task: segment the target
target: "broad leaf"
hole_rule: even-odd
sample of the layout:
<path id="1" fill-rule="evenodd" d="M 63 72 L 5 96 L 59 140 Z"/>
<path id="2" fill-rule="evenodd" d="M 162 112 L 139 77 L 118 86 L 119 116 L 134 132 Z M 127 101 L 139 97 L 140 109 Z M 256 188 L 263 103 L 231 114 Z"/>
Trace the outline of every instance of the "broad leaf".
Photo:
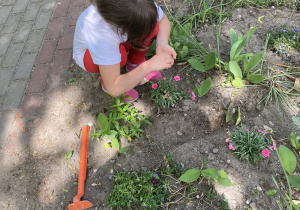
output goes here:
<path id="1" fill-rule="evenodd" d="M 110 139 L 116 138 L 115 137 L 118 133 L 118 132 L 114 130 L 110 130 L 108 133 L 108 136 L 105 138 Z"/>
<path id="2" fill-rule="evenodd" d="M 119 150 L 120 153 L 124 153 L 130 150 L 130 147 L 124 147 Z"/>
<path id="3" fill-rule="evenodd" d="M 172 31 L 172 35 L 175 36 L 181 35 L 182 31 L 180 27 L 181 26 L 176 25 L 173 29 Z"/>
<path id="4" fill-rule="evenodd" d="M 111 145 L 109 143 L 105 143 L 105 145 L 104 143 L 105 149 L 110 148 L 111 148 Z"/>
<path id="5" fill-rule="evenodd" d="M 279 150 L 279 155 L 278 155 L 282 165 L 286 171 L 290 174 L 292 174 L 296 168 L 297 160 L 294 154 L 291 150 L 286 147 L 282 145 L 280 145 Z"/>
<path id="6" fill-rule="evenodd" d="M 179 44 L 181 43 L 177 42 L 173 45 L 174 49 L 175 49 L 181 45 Z"/>
<path id="7" fill-rule="evenodd" d="M 247 54 L 242 54 L 236 57 L 234 60 L 235 61 L 238 63 L 240 61 L 244 58 L 246 58 L 247 61 L 249 59 L 247 58 L 254 56 L 254 54 L 250 53 L 245 53 Z"/>
<path id="8" fill-rule="evenodd" d="M 116 148 L 117 151 L 119 151 L 119 143 L 117 138 L 113 138 L 111 143 L 114 148 Z"/>
<path id="9" fill-rule="evenodd" d="M 244 38 L 245 39 L 246 37 L 246 39 L 250 37 L 255 31 L 257 27 L 258 26 L 253 26 L 255 27 L 251 27 L 246 34 Z"/>
<path id="10" fill-rule="evenodd" d="M 237 35 L 234 29 L 231 28 L 230 31 L 230 40 L 231 46 L 233 46 L 234 42 L 235 44 L 238 39 Z"/>
<path id="11" fill-rule="evenodd" d="M 205 70 L 208 70 L 212 68 L 216 65 L 216 57 L 215 52 L 210 52 L 207 56 L 205 60 Z"/>
<path id="12" fill-rule="evenodd" d="M 65 153 L 65 159 L 70 159 L 72 157 L 73 151 L 69 151 L 66 155 Z"/>
<path id="13" fill-rule="evenodd" d="M 204 68 L 201 62 L 198 60 L 194 58 L 192 58 L 187 61 L 194 69 L 199 71 L 201 72 L 205 72 Z"/>
<path id="14" fill-rule="evenodd" d="M 242 79 L 242 72 L 237 62 L 233 61 L 230 61 L 229 64 L 229 68 L 230 72 L 234 75 L 234 78 L 238 78 Z"/>
<path id="15" fill-rule="evenodd" d="M 236 42 L 232 47 L 230 51 L 230 59 L 231 61 L 238 57 L 243 49 L 246 41 L 245 37 L 244 39 Z"/>
<path id="16" fill-rule="evenodd" d="M 257 53 L 259 54 L 254 55 L 250 60 L 246 66 L 244 70 L 244 72 L 247 76 L 249 72 L 259 64 L 263 57 L 263 54 L 261 53 Z"/>
<path id="17" fill-rule="evenodd" d="M 296 150 L 300 150 L 300 142 L 299 137 L 295 132 L 291 132 L 290 136 L 290 140 L 292 144 L 292 145 Z"/>
<path id="18" fill-rule="evenodd" d="M 212 168 L 207 168 L 209 169 L 205 169 L 201 171 L 201 173 L 203 177 L 209 177 L 214 180 L 218 175 L 218 171 L 216 169 Z"/>
<path id="19" fill-rule="evenodd" d="M 243 84 L 243 83 L 242 79 L 238 78 L 236 78 L 232 81 L 232 85 L 236 88 L 240 88 L 240 89 L 244 87 Z"/>
<path id="20" fill-rule="evenodd" d="M 100 112 L 97 118 L 97 122 L 99 127 L 101 130 L 105 130 L 106 129 L 108 124 L 108 120 L 106 116 L 102 113 Z"/>
<path id="21" fill-rule="evenodd" d="M 179 180 L 187 183 L 190 183 L 195 181 L 199 178 L 200 174 L 200 170 L 198 169 L 190 169 L 180 176 Z"/>
<path id="22" fill-rule="evenodd" d="M 182 33 L 185 37 L 189 37 L 192 26 L 192 24 L 190 23 L 188 23 L 182 26 L 183 28 Z"/>
<path id="23" fill-rule="evenodd" d="M 219 184 L 225 187 L 229 187 L 233 185 L 232 184 L 230 180 L 228 179 L 230 178 L 224 178 L 218 177 L 217 181 L 218 181 Z"/>
<path id="24" fill-rule="evenodd" d="M 201 85 L 199 89 L 198 88 L 198 87 L 194 89 L 196 90 L 197 88 L 197 93 L 198 97 L 202 97 L 203 96 L 210 90 L 211 86 L 211 79 L 209 76 Z"/>
<path id="25" fill-rule="evenodd" d="M 292 120 L 296 126 L 297 125 L 300 129 L 300 118 L 295 116 L 294 117 L 293 115 Z"/>
<path id="26" fill-rule="evenodd" d="M 249 83 L 260 83 L 263 79 L 263 75 L 259 74 L 251 74 L 247 75 L 247 78 L 246 78 Z"/>
<path id="27" fill-rule="evenodd" d="M 181 58 L 185 58 L 187 56 L 188 52 L 188 47 L 187 46 L 183 46 L 181 52 L 180 51 L 181 57 Z"/>
<path id="28" fill-rule="evenodd" d="M 291 184 L 292 185 L 296 188 L 300 190 L 300 176 L 298 175 L 291 175 L 289 176 L 288 177 L 289 181 Z"/>
<path id="29" fill-rule="evenodd" d="M 226 122 L 228 122 L 232 119 L 233 113 L 233 103 L 232 101 L 229 105 L 229 106 L 226 113 Z"/>
<path id="30" fill-rule="evenodd" d="M 219 171 L 221 179 L 222 178 L 227 178 L 227 174 L 223 169 Z"/>
<path id="31" fill-rule="evenodd" d="M 238 125 L 241 121 L 241 116 L 240 107 L 238 107 L 238 117 L 236 121 L 236 125 Z"/>
<path id="32" fill-rule="evenodd" d="M 268 190 L 266 193 L 266 195 L 270 196 L 274 196 L 277 192 L 277 190 Z"/>

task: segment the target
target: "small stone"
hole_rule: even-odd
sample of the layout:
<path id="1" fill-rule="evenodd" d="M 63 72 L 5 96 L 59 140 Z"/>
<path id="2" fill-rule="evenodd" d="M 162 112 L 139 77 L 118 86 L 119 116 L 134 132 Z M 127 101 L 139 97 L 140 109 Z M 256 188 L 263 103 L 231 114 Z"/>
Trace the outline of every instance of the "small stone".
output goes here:
<path id="1" fill-rule="evenodd" d="M 274 126 L 274 123 L 271 121 L 269 121 L 269 124 L 272 126 Z"/>
<path id="2" fill-rule="evenodd" d="M 196 137 L 192 137 L 192 140 L 196 139 L 194 138 Z"/>
<path id="3" fill-rule="evenodd" d="M 208 160 L 211 160 L 209 161 L 215 160 L 215 157 L 211 152 L 208 156 Z"/>
<path id="4" fill-rule="evenodd" d="M 182 136 L 183 135 L 182 132 L 178 131 L 177 130 L 177 135 Z"/>
<path id="5" fill-rule="evenodd" d="M 257 186 L 257 190 L 262 191 L 262 188 L 259 186 Z"/>
<path id="6" fill-rule="evenodd" d="M 226 162 L 229 164 L 230 162 L 229 158 Z"/>
<path id="7" fill-rule="evenodd" d="M 218 153 L 218 149 L 216 147 L 214 150 L 213 148 L 213 153 L 216 153 L 214 154 Z"/>
<path id="8" fill-rule="evenodd" d="M 257 208 L 256 204 L 254 203 L 250 203 L 250 207 L 254 210 L 258 209 Z"/>
<path id="9" fill-rule="evenodd" d="M 249 200 L 248 200 L 246 200 L 246 204 L 248 204 L 249 206 L 250 202 Z"/>
<path id="10" fill-rule="evenodd" d="M 275 6 L 271 6 L 271 9 L 275 9 Z"/>
<path id="11" fill-rule="evenodd" d="M 237 17 L 238 19 L 242 19 L 240 18 L 243 16 L 239 15 Z"/>
<path id="12" fill-rule="evenodd" d="M 97 171 L 97 169 L 92 170 L 94 171 L 95 174 Z"/>
<path id="13" fill-rule="evenodd" d="M 113 174 L 114 172 L 114 170 L 112 169 L 110 169 L 110 174 Z"/>
<path id="14" fill-rule="evenodd" d="M 111 158 L 110 163 L 114 164 L 112 163 L 115 163 L 116 160 L 112 159 Z"/>
<path id="15" fill-rule="evenodd" d="M 263 125 L 263 126 L 265 130 L 269 130 L 269 131 L 273 130 L 273 129 L 266 125 Z"/>

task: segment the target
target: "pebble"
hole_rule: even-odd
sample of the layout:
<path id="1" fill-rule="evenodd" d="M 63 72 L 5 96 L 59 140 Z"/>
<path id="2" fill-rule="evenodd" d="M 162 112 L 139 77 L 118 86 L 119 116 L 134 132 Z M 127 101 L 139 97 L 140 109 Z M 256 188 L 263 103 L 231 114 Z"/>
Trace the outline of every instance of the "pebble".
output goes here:
<path id="1" fill-rule="evenodd" d="M 273 130 L 273 129 L 266 125 L 263 125 L 264 129 L 267 130 L 271 130 L 269 131 Z"/>
<path id="2" fill-rule="evenodd" d="M 274 126 L 274 123 L 271 121 L 269 121 L 269 124 L 272 126 Z"/>
<path id="3" fill-rule="evenodd" d="M 112 163 L 115 163 L 116 160 L 112 159 L 111 158 L 110 163 L 114 164 Z"/>
<path id="4" fill-rule="evenodd" d="M 254 210 L 258 209 L 257 208 L 256 204 L 254 203 L 250 203 L 250 207 Z"/>
<path id="5" fill-rule="evenodd" d="M 182 132 L 178 131 L 177 130 L 177 135 L 182 136 L 183 135 Z"/>
<path id="6" fill-rule="evenodd" d="M 246 200 L 246 204 L 250 204 L 250 201 L 248 200 Z"/>
<path id="7" fill-rule="evenodd" d="M 112 169 L 110 169 L 110 174 L 113 174 L 114 172 L 114 170 Z"/>
<path id="8" fill-rule="evenodd" d="M 229 158 L 226 162 L 229 164 L 230 162 Z"/>
<path id="9" fill-rule="evenodd" d="M 218 153 L 219 150 L 216 148 L 214 150 L 213 148 L 213 153 L 216 153 L 214 154 Z"/>
<path id="10" fill-rule="evenodd" d="M 95 174 L 97 171 L 97 169 L 92 170 L 94 171 Z"/>
<path id="11" fill-rule="evenodd" d="M 257 186 L 257 190 L 262 191 L 262 188 L 259 186 Z"/>
<path id="12" fill-rule="evenodd" d="M 208 156 L 208 160 L 211 160 L 209 161 L 215 160 L 215 157 L 211 152 Z"/>

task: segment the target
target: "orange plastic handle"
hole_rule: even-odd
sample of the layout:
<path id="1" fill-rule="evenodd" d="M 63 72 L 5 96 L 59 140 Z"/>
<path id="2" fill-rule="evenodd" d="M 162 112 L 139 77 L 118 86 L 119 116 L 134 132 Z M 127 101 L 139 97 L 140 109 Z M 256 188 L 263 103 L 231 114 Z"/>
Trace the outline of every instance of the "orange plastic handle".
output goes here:
<path id="1" fill-rule="evenodd" d="M 79 168 L 78 187 L 78 193 L 73 199 L 73 203 L 76 203 L 80 201 L 80 199 L 84 194 L 84 188 L 86 177 L 87 159 L 88 144 L 88 140 L 89 126 L 85 125 L 82 129 L 82 133 L 81 150 Z"/>

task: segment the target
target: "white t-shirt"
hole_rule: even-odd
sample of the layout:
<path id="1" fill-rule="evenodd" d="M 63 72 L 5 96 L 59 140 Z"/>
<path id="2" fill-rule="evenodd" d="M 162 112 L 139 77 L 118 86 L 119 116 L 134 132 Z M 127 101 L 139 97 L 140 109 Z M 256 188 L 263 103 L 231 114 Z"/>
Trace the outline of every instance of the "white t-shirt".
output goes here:
<path id="1" fill-rule="evenodd" d="M 77 21 L 74 37 L 73 44 L 73 57 L 76 62 L 81 68 L 85 69 L 83 62 L 84 54 L 88 48 L 94 63 L 98 65 L 110 65 L 122 62 L 121 61 L 121 55 L 119 49 L 120 44 L 127 41 L 127 34 L 120 36 L 115 29 L 104 20 L 97 10 L 96 6 L 90 5 L 79 17 Z M 157 7 L 158 15 L 158 21 L 162 20 L 163 14 L 162 9 L 155 3 Z"/>

